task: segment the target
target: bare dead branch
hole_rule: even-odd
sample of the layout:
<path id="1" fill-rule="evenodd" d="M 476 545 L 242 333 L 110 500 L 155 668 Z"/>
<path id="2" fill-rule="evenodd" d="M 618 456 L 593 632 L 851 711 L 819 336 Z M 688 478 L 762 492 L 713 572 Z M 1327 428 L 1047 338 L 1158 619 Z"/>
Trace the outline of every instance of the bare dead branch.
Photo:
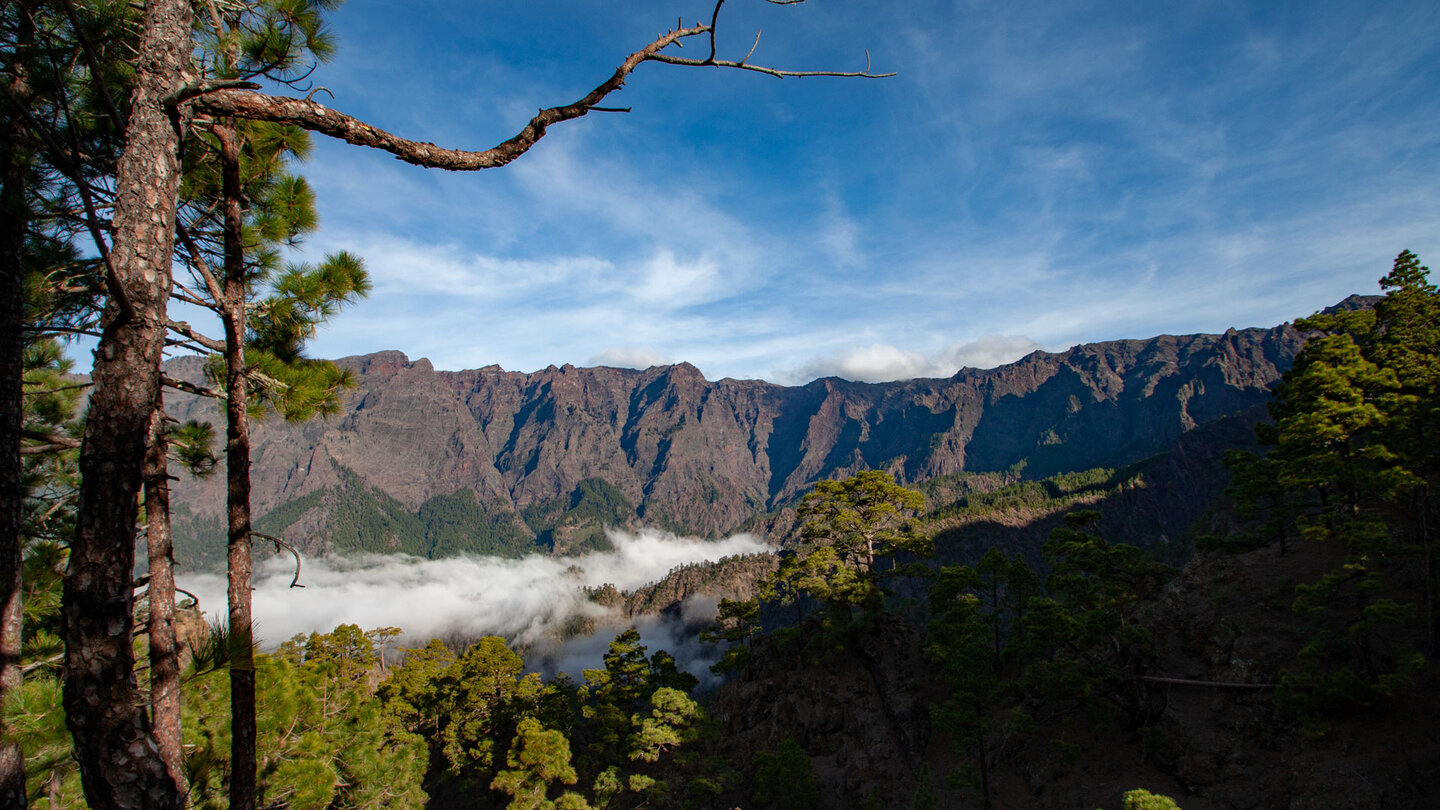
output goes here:
<path id="1" fill-rule="evenodd" d="M 44 443 L 44 447 L 22 447 L 21 454 L 33 454 L 47 452 L 56 449 L 71 449 L 80 447 L 80 440 L 60 434 L 56 434 L 30 430 L 22 430 L 23 438 Z"/>
<path id="2" fill-rule="evenodd" d="M 744 61 L 699 59 L 691 59 L 658 53 L 650 56 L 649 60 L 675 65 L 701 67 L 719 67 L 751 71 L 781 78 L 830 77 L 875 79 L 893 77 L 897 73 L 874 73 L 870 71 L 870 58 L 867 50 L 866 55 L 866 69 L 859 71 L 802 71 L 778 69 L 760 65 L 753 65 Z"/>
<path id="3" fill-rule="evenodd" d="M 62 662 L 65 654 L 61 652 L 47 658 L 34 661 L 21 667 L 20 671 L 22 675 L 36 670 L 53 666 Z"/>
<path id="4" fill-rule="evenodd" d="M 71 334 L 95 337 L 100 337 L 100 332 L 94 329 L 79 327 L 72 327 L 50 324 L 23 324 L 20 328 L 24 331 L 34 333 L 41 336 L 52 334 Z"/>
<path id="5" fill-rule="evenodd" d="M 172 282 L 172 286 L 171 297 L 177 300 L 197 306 L 210 307 L 210 302 L 201 298 L 193 291 L 184 285 L 178 282 Z"/>
<path id="6" fill-rule="evenodd" d="M 1140 676 L 1140 680 L 1154 683 L 1211 688 L 1256 689 L 1277 689 L 1280 684 L 1260 683 L 1224 682 L 1182 679 L 1154 676 Z"/>
<path id="7" fill-rule="evenodd" d="M 280 97 L 239 89 L 216 89 L 194 97 L 190 104 L 195 111 L 216 116 L 231 116 L 294 125 L 344 140 L 350 143 L 389 151 L 401 160 L 420 166 L 458 171 L 472 171 L 504 166 L 530 149 L 551 125 L 584 116 L 611 93 L 621 88 L 627 78 L 639 64 L 653 58 L 662 49 L 684 38 L 707 33 L 709 26 L 699 25 L 689 28 L 678 28 L 662 35 L 645 47 L 629 56 L 607 80 L 581 99 L 571 104 L 543 109 L 515 136 L 496 146 L 483 151 L 449 149 L 400 137 L 313 101 Z"/>
<path id="8" fill-rule="evenodd" d="M 223 353 L 225 349 L 225 345 L 223 341 L 216 340 L 197 332 L 186 322 L 173 320 L 169 320 L 167 324 L 168 328 L 201 346 L 214 352 Z"/>
<path id="9" fill-rule="evenodd" d="M 168 108 L 176 108 L 193 99 L 207 94 L 226 89 L 255 90 L 261 89 L 261 85 L 250 81 L 238 79 L 216 79 L 203 81 L 198 80 L 189 82 L 165 98 L 162 103 Z"/>
<path id="10" fill-rule="evenodd" d="M 207 292 L 211 295 L 212 303 L 202 305 L 214 309 L 214 303 L 224 300 L 223 291 L 217 278 L 212 271 L 195 242 L 187 226 L 176 216 L 176 232 L 185 246 L 189 259 L 190 265 L 194 268 L 206 285 Z"/>
<path id="11" fill-rule="evenodd" d="M 199 396 L 221 400 L 226 398 L 224 392 L 190 383 L 182 380 L 178 380 L 162 374 L 161 379 L 162 384 L 173 389 Z"/>
<path id="12" fill-rule="evenodd" d="M 757 30 L 755 39 L 745 57 L 739 60 L 739 64 L 746 64 L 758 47 L 762 31 Z"/>
<path id="13" fill-rule="evenodd" d="M 178 593 L 184 594 L 189 597 L 193 603 L 192 608 L 198 609 L 199 604 L 199 600 L 197 596 L 191 592 L 177 586 L 173 589 Z"/>
<path id="14" fill-rule="evenodd" d="M 23 392 L 23 396 L 29 397 L 34 396 L 42 396 L 54 394 L 70 390 L 82 389 L 91 387 L 93 384 L 89 382 L 85 382 L 48 389 L 40 390 L 27 390 Z"/>
<path id="15" fill-rule="evenodd" d="M 250 536 L 267 540 L 275 544 L 277 553 L 282 549 L 288 550 L 295 557 L 295 572 L 289 588 L 302 588 L 306 587 L 297 583 L 301 572 L 301 558 L 296 549 L 287 542 L 277 537 L 257 532 L 251 531 Z"/>
<path id="16" fill-rule="evenodd" d="M 712 15 L 712 19 L 709 32 L 710 52 L 708 57 L 705 61 L 709 64 L 714 64 L 717 53 L 716 34 L 716 30 L 718 26 L 718 18 L 721 10 L 726 0 L 717 0 Z"/>
<path id="17" fill-rule="evenodd" d="M 631 55 L 605 81 L 576 103 L 541 109 L 518 134 L 490 149 L 479 151 L 452 149 L 400 137 L 314 101 L 315 90 L 302 100 L 253 92 L 254 85 L 238 82 L 216 82 L 188 85 L 169 99 L 175 104 L 188 104 L 192 115 L 243 118 L 297 126 L 355 144 L 385 150 L 403 161 L 425 167 L 459 171 L 473 171 L 504 166 L 530 149 L 553 124 L 581 117 L 592 111 L 619 112 L 623 108 L 599 107 L 599 103 L 611 93 L 622 88 L 629 75 L 645 60 L 677 65 L 722 67 L 753 71 L 782 78 L 797 77 L 885 78 L 896 74 L 871 72 L 868 50 L 864 71 L 796 71 L 749 64 L 759 39 L 742 61 L 716 60 L 715 30 L 724 0 L 717 0 L 710 25 L 700 23 L 688 28 L 681 23 Z M 682 47 L 684 38 L 706 34 L 710 35 L 711 51 L 706 59 L 688 59 L 661 53 L 668 46 Z M 793 5 L 804 0 L 767 0 L 776 5 Z"/>

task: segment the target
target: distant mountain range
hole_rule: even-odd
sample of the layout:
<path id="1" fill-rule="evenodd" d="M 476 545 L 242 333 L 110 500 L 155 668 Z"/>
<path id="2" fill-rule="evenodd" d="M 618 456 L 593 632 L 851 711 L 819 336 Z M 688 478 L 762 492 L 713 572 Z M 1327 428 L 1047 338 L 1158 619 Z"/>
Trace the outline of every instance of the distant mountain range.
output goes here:
<path id="1" fill-rule="evenodd" d="M 1170 450 L 1196 428 L 1260 409 L 1304 342 L 1298 331 L 1288 326 L 1088 344 L 1057 353 L 1037 352 L 997 369 L 963 369 L 953 377 L 870 384 L 827 378 L 792 388 L 755 380 L 707 380 L 688 363 L 646 369 L 551 367 L 532 373 L 507 372 L 496 366 L 451 373 L 393 351 L 337 360 L 357 373 L 358 384 L 337 416 L 298 425 L 264 421 L 254 431 L 253 502 L 261 530 L 280 532 L 312 553 L 334 550 L 400 551 L 434 558 L 464 552 L 519 554 L 541 547 L 561 554 L 604 545 L 601 526 L 653 526 L 691 535 L 718 536 L 793 502 L 817 481 L 867 468 L 886 469 L 908 484 L 957 473 L 1000 471 L 1028 479 L 1088 468 L 1123 466 Z M 177 542 L 182 558 L 194 564 L 223 558 L 223 476 L 180 481 L 175 488 Z M 176 417 L 220 419 L 213 403 L 173 394 L 168 409 Z M 183 357 L 170 363 L 171 376 L 198 377 L 201 360 Z"/>

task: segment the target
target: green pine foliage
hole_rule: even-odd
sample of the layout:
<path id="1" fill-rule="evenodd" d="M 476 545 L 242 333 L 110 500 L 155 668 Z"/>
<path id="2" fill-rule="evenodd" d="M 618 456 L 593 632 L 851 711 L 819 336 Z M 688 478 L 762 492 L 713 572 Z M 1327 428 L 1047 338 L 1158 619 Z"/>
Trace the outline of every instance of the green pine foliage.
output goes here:
<path id="1" fill-rule="evenodd" d="M 1051 570 L 1043 594 L 1030 599 L 1023 624 L 1033 661 L 1031 671 L 1036 686 L 1050 701 L 1073 702 L 1103 709 L 1118 708 L 1134 720 L 1142 717 L 1148 707 L 1134 698 L 1128 682 L 1143 669 L 1152 645 L 1148 632 L 1134 618 L 1140 601 L 1156 592 L 1174 570 L 1148 559 L 1136 547 L 1108 542 L 1097 530 L 1099 514 L 1090 510 L 1067 514 L 1067 526 L 1055 530 L 1044 551 Z"/>
<path id="2" fill-rule="evenodd" d="M 932 610 L 935 618 L 930 625 L 927 652 L 936 663 L 948 694 L 932 708 L 932 721 L 951 736 L 955 751 L 966 764 L 957 769 L 956 778 L 979 789 L 984 806 L 989 806 L 988 764 L 991 748 L 986 738 L 994 725 L 993 707 L 1001 692 L 1002 682 L 998 658 L 992 647 L 992 625 L 1000 618 L 994 613 L 987 613 L 981 597 L 975 593 L 983 588 L 981 579 L 974 569 L 958 566 L 942 568 L 931 591 Z"/>
<path id="3" fill-rule="evenodd" d="M 554 808 L 572 808 L 578 810 L 589 806 L 584 797 L 572 791 L 564 791 L 554 802 L 546 798 L 553 784 L 568 786 L 577 783 L 578 777 L 571 763 L 569 742 L 561 732 L 545 728 L 533 716 L 520 720 L 506 759 L 509 768 L 498 773 L 490 785 L 492 789 L 508 794 L 513 798 L 507 806 L 511 810 L 550 810 Z"/>
<path id="4" fill-rule="evenodd" d="M 520 557 L 538 550 L 534 540 L 513 511 L 481 504 L 472 490 L 462 489 L 448 495 L 435 496 L 423 504 L 416 514 L 425 531 L 425 538 L 428 545 L 426 556 L 436 559 L 467 554 L 509 557 Z"/>
<path id="5" fill-rule="evenodd" d="M 1131 546 L 1108 542 L 1099 531 L 1099 514 L 1091 510 L 1066 514 L 1066 525 L 1054 530 L 1044 549 L 1049 575 L 1042 579 L 1021 557 L 1009 558 L 993 548 L 972 566 L 947 566 L 939 571 L 930 590 L 931 616 L 926 649 L 945 687 L 945 695 L 932 707 L 932 721 L 949 740 L 959 759 L 948 777 L 953 785 L 971 787 L 982 806 L 991 806 L 991 773 L 1001 739 L 1013 745 L 1032 739 L 1036 718 L 1137 728 L 1153 720 L 1149 691 L 1140 680 L 1151 654 L 1151 639 L 1136 617 L 1142 603 L 1153 596 L 1174 571 Z M 1038 741 L 1054 749 L 1058 762 L 1074 757 L 1068 743 Z"/>
<path id="6" fill-rule="evenodd" d="M 259 782 L 263 805 L 295 808 L 420 808 L 427 799 L 421 785 L 427 763 L 424 740 L 401 727 L 365 685 L 376 655 L 364 632 L 348 624 L 329 634 L 314 634 L 307 639 L 287 641 L 274 655 L 256 655 Z M 188 678 L 184 692 L 186 765 L 196 808 L 226 807 L 229 754 L 229 680 L 221 676 L 209 674 Z"/>
<path id="7" fill-rule="evenodd" d="M 1119 469 L 1099 468 L 1059 474 L 1037 480 L 1009 480 L 994 487 L 978 487 L 940 505 L 924 515 L 927 525 L 952 520 L 986 516 L 1009 511 L 1057 512 L 1115 493 L 1138 480 L 1154 460 L 1147 459 Z M 983 481 L 988 481 L 995 474 L 989 474 Z"/>
<path id="8" fill-rule="evenodd" d="M 3 707 L 5 728 L 12 739 L 19 744 L 25 756 L 26 790 L 30 807 L 40 810 L 81 809 L 87 807 L 82 794 L 78 769 L 73 758 L 70 735 L 66 726 L 61 694 L 62 684 L 57 674 L 33 673 L 26 677 L 18 689 L 9 690 Z"/>
<path id="9" fill-rule="evenodd" d="M 1271 423 L 1261 426 L 1257 436 L 1270 450 L 1263 456 L 1232 456 L 1236 498 L 1261 527 L 1257 535 L 1278 541 L 1283 554 L 1288 536 L 1297 537 L 1301 553 L 1328 552 L 1342 562 L 1317 580 L 1297 586 L 1294 610 L 1311 621 L 1315 634 L 1300 653 L 1296 666 L 1284 673 L 1278 703 L 1314 733 L 1324 733 L 1327 713 L 1347 705 L 1367 705 L 1409 682 L 1437 647 L 1437 538 L 1440 507 L 1440 341 L 1440 294 L 1416 256 L 1405 250 L 1379 284 L 1387 294 L 1373 308 L 1324 313 L 1298 320 L 1296 326 L 1314 333 L 1276 390 Z"/>
<path id="10" fill-rule="evenodd" d="M 792 736 L 787 736 L 774 752 L 760 751 L 753 758 L 754 772 L 752 797 L 758 810 L 818 810 L 822 806 L 818 782 L 811 759 Z"/>
<path id="11" fill-rule="evenodd" d="M 751 644 L 761 631 L 759 621 L 760 599 L 736 600 L 722 598 L 717 605 L 717 614 L 714 625 L 699 632 L 699 639 L 703 642 L 714 644 L 725 644 L 721 659 L 709 668 L 717 675 L 739 670 L 749 658 Z"/>
<path id="12" fill-rule="evenodd" d="M 22 354 L 23 370 L 21 424 L 26 452 L 22 454 L 22 485 L 26 492 L 21 514 L 22 534 L 29 544 L 40 543 L 65 544 L 73 531 L 78 489 L 78 442 L 84 425 L 78 416 L 81 397 L 85 394 L 88 385 L 70 374 L 73 363 L 64 356 L 61 344 L 54 339 L 42 339 L 27 343 Z"/>
<path id="13" fill-rule="evenodd" d="M 601 669 L 585 670 L 585 684 L 577 689 L 563 676 L 544 684 L 536 673 L 525 673 L 524 661 L 499 638 L 484 638 L 457 654 L 438 640 L 410 651 L 376 692 L 387 715 L 397 723 L 429 740 L 434 761 L 443 763 L 444 772 L 431 777 L 467 790 L 476 807 L 628 808 L 663 799 L 714 792 L 716 777 L 681 751 L 695 740 L 704 715 L 689 693 L 697 684 L 696 678 L 678 670 L 674 657 L 661 650 L 651 655 L 632 628 L 612 641 Z"/>
<path id="14" fill-rule="evenodd" d="M 313 492 L 279 507 L 257 521 L 258 531 L 284 536 L 287 529 L 313 509 L 321 509 L 326 517 L 324 527 L 312 541 L 341 552 L 404 553 L 424 557 L 429 550 L 424 525 L 397 500 L 377 488 L 370 486 L 354 471 L 331 462 L 339 480 L 338 485 Z"/>
<path id="15" fill-rule="evenodd" d="M 1166 796 L 1155 794 L 1143 789 L 1136 789 L 1127 792 L 1124 797 L 1124 810 L 1181 810 L 1178 804 L 1172 799 Z"/>
<path id="16" fill-rule="evenodd" d="M 929 537 L 918 532 L 910 519 L 925 507 L 923 494 L 898 486 L 890 474 L 880 471 L 863 471 L 843 481 L 822 481 L 803 499 L 800 510 L 802 544 L 797 552 L 784 556 L 764 596 L 780 603 L 792 602 L 804 593 L 826 604 L 833 619 L 845 623 L 852 607 L 861 607 L 872 617 L 880 611 L 884 594 L 882 577 L 913 573 L 909 568 L 898 565 L 898 556 L 928 557 L 934 549 Z"/>
<path id="17" fill-rule="evenodd" d="M 568 554 L 607 550 L 612 547 L 605 535 L 605 528 L 629 525 L 634 520 L 636 508 L 615 485 L 600 476 L 582 480 L 568 496 L 537 501 L 525 507 L 522 512 L 523 521 L 537 535 L 537 545 Z"/>
<path id="18" fill-rule="evenodd" d="M 304 542 L 342 552 L 404 553 L 435 560 L 465 554 L 517 558 L 541 550 L 517 514 L 503 504 L 482 502 L 468 489 L 433 497 L 413 513 L 381 489 L 368 485 L 356 472 L 336 463 L 338 485 L 316 490 L 277 506 L 256 521 L 257 532 L 289 537 L 290 528 L 303 520 L 317 522 L 322 527 Z M 183 503 L 175 511 L 177 558 L 184 564 L 204 569 L 223 561 L 223 545 L 218 552 L 212 538 L 223 535 L 223 526 L 216 521 L 195 519 Z"/>

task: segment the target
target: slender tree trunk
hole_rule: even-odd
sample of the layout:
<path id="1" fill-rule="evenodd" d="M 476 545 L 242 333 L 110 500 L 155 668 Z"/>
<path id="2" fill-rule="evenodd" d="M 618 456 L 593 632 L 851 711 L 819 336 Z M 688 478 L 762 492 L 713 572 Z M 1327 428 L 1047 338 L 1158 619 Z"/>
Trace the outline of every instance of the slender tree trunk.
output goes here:
<path id="1" fill-rule="evenodd" d="M 21 535 L 21 514 L 24 491 L 20 451 L 23 403 L 23 245 L 28 216 L 25 194 L 26 164 L 15 139 L 14 117 L 5 116 L 5 131 L 0 134 L 0 404 L 0 490 L 0 701 L 21 683 L 23 539 Z M 26 807 L 23 754 L 17 743 L 10 740 L 7 727 L 0 732 L 0 807 Z"/>
<path id="2" fill-rule="evenodd" d="M 256 805 L 256 717 L 251 586 L 252 574 L 250 493 L 250 449 L 247 408 L 248 391 L 244 358 L 246 287 L 238 136 L 232 124 L 215 128 L 221 145 L 224 229 L 224 299 L 221 303 L 226 345 L 227 488 L 228 550 L 227 561 L 229 621 L 232 645 L 230 677 L 231 683 L 232 737 L 230 799 L 231 810 L 253 810 Z"/>
<path id="3" fill-rule="evenodd" d="M 157 401 L 153 419 L 152 442 L 147 454 L 144 497 L 146 520 L 149 618 L 148 622 L 150 706 L 156 744 L 179 793 L 185 794 L 188 790 L 184 774 L 180 692 L 180 667 L 174 622 L 175 608 L 175 589 L 169 495 L 168 452 L 162 398 Z"/>
<path id="4" fill-rule="evenodd" d="M 27 157 L 19 145 L 20 123 L 14 112 L 6 108 L 0 137 L 0 700 L 21 685 L 23 566 L 22 508 L 25 493 L 20 452 L 23 408 L 24 240 L 29 221 L 26 195 Z M 18 744 L 10 740 L 8 726 L 0 729 L 0 807 L 27 807 L 23 754 Z M 18 103 L 28 104 L 30 90 L 18 58 L 4 80 Z M 15 45 L 17 50 L 32 38 L 33 31 L 23 14 Z"/>
<path id="5" fill-rule="evenodd" d="M 978 727 L 975 731 L 975 750 L 979 772 L 980 785 L 982 792 L 982 807 L 988 810 L 992 807 L 989 782 L 988 762 L 983 727 Z M 975 709 L 977 718 L 982 717 L 990 708 L 983 705 L 976 705 Z"/>
<path id="6" fill-rule="evenodd" d="M 189 0 L 152 0 L 146 4 L 138 62 L 138 81 L 116 179 L 109 301 L 102 319 L 102 334 L 94 356 L 93 385 L 80 461 L 79 518 L 65 581 L 62 612 L 66 645 L 64 705 L 87 800 L 92 810 L 181 808 L 182 799 L 151 734 L 147 713 L 136 688 L 131 640 L 136 508 L 159 382 L 179 180 L 179 128 L 165 108 L 164 99 L 184 86 L 190 55 L 192 8 Z"/>

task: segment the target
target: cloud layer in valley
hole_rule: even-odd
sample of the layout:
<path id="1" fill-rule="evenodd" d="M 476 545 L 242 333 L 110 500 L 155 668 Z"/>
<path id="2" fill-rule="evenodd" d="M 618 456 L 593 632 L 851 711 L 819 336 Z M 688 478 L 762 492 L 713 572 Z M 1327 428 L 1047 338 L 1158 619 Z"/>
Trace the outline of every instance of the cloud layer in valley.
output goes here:
<path id="1" fill-rule="evenodd" d="M 713 542 L 683 538 L 650 529 L 634 534 L 610 531 L 614 550 L 571 558 L 536 555 L 520 559 L 465 557 L 429 560 L 400 555 L 356 555 L 304 560 L 300 588 L 290 588 L 294 561 L 285 556 L 271 558 L 258 567 L 253 598 L 256 632 L 263 647 L 272 647 L 296 635 L 330 631 L 340 624 L 356 624 L 366 629 L 390 626 L 402 628 L 406 642 L 422 643 L 429 638 L 503 636 L 517 644 L 543 642 L 570 619 L 579 615 L 604 621 L 619 618 L 585 598 L 582 588 L 612 584 L 625 591 L 659 580 L 675 567 L 724 557 L 769 551 L 763 541 L 743 533 Z M 197 595 L 209 618 L 225 616 L 225 579 L 217 574 L 183 577 L 179 584 Z M 674 635 L 647 621 L 643 626 L 651 637 L 673 639 Z M 690 607 L 704 614 L 704 603 Z"/>

